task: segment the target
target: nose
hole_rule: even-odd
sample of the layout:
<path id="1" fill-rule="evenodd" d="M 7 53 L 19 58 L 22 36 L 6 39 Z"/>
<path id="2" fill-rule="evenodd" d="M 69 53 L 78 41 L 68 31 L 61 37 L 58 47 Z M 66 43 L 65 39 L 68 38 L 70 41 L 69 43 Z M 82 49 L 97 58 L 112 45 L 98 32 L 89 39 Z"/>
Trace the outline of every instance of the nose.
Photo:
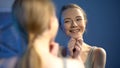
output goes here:
<path id="1" fill-rule="evenodd" d="M 77 23 L 73 20 L 71 26 L 73 28 L 77 27 Z"/>

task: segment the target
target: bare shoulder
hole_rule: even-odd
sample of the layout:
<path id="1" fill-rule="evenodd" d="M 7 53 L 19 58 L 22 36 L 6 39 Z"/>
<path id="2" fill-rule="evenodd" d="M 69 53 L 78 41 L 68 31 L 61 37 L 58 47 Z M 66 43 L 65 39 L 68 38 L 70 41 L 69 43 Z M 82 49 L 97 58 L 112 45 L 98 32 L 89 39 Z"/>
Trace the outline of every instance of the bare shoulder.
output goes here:
<path id="1" fill-rule="evenodd" d="M 102 47 L 97 47 L 96 49 L 95 47 L 94 54 L 95 56 L 102 57 L 106 56 L 106 52 L 105 49 L 101 48 Z"/>
<path id="2" fill-rule="evenodd" d="M 95 47 L 94 52 L 94 56 L 96 59 L 101 58 L 102 59 L 106 59 L 106 52 L 104 48 L 100 47 Z M 87 47 L 87 48 L 89 52 L 92 47 L 91 45 L 85 44 Z"/>
<path id="3" fill-rule="evenodd" d="M 106 60 L 106 53 L 105 49 L 101 48 L 102 47 L 97 47 L 96 49 L 95 47 L 94 54 L 94 68 L 105 68 Z"/>

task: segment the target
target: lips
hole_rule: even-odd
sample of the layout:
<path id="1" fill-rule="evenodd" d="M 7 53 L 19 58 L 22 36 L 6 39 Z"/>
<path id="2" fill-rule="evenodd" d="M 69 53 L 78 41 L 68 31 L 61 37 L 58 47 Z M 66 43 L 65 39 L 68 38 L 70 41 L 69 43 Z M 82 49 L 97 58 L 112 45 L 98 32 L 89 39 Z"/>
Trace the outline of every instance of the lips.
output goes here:
<path id="1" fill-rule="evenodd" d="M 76 33 L 80 32 L 80 29 L 74 29 L 69 31 L 72 33 Z"/>

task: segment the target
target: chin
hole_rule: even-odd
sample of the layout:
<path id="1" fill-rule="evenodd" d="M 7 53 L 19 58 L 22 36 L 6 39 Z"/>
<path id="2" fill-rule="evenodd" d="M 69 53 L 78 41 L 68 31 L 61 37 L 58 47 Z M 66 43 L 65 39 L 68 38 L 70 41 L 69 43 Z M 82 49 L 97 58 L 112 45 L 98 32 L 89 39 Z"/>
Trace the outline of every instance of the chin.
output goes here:
<path id="1" fill-rule="evenodd" d="M 76 39 L 80 37 L 78 36 L 71 36 L 71 37 Z"/>
<path id="2" fill-rule="evenodd" d="M 78 34 L 74 35 L 68 35 L 71 37 L 77 39 L 77 38 L 81 38 L 82 36 L 82 34 Z"/>

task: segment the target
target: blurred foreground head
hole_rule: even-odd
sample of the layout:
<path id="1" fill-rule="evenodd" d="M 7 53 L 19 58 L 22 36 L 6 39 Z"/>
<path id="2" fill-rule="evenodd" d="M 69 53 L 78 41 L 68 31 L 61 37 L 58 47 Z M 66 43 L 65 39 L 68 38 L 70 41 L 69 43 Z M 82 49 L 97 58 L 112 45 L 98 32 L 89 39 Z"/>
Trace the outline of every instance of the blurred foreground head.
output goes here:
<path id="1" fill-rule="evenodd" d="M 12 7 L 12 12 L 15 18 L 25 30 L 29 33 L 36 34 L 34 35 L 42 34 L 47 28 L 48 30 L 50 26 L 49 26 L 51 21 L 51 17 L 52 17 L 56 18 L 54 8 L 53 2 L 52 4 L 51 0 L 15 0 L 15 1 Z"/>

